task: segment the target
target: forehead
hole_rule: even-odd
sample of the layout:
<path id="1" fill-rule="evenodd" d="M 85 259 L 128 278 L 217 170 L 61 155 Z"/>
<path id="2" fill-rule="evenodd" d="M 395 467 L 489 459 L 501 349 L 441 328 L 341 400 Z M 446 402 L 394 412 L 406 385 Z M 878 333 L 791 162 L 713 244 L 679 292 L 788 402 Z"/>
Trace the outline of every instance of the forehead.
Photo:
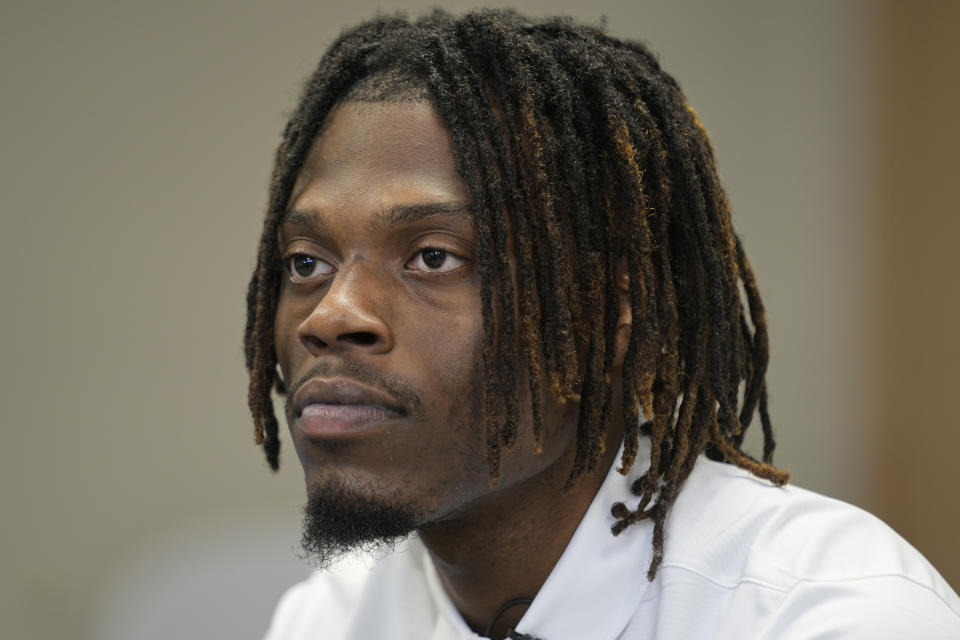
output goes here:
<path id="1" fill-rule="evenodd" d="M 298 201 L 309 194 L 331 199 L 414 199 L 420 201 L 436 199 L 467 201 L 466 188 L 457 170 L 450 134 L 431 104 L 426 102 L 345 102 L 333 110 L 313 145 L 299 174 L 291 196 L 289 209 L 298 208 Z"/>

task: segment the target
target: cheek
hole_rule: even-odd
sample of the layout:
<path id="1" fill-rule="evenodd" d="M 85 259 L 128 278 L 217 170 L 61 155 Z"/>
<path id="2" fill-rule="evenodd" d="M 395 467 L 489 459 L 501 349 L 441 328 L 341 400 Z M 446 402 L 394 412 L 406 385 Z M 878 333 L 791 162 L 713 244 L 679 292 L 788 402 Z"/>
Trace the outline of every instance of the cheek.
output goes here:
<path id="1" fill-rule="evenodd" d="M 423 392 L 425 418 L 430 424 L 429 428 L 414 435 L 419 442 L 418 456 L 424 464 L 436 465 L 437 460 L 454 461 L 444 465 L 472 476 L 478 467 L 483 471 L 483 484 L 487 483 L 485 460 L 485 440 L 482 421 L 482 326 L 480 322 L 467 319 L 456 320 L 448 317 L 438 318 L 427 324 L 420 324 L 417 338 L 406 342 L 405 352 L 410 353 L 412 366 L 408 369 L 416 378 L 415 383 Z"/>
<path id="2" fill-rule="evenodd" d="M 298 335 L 298 327 L 300 323 L 297 309 L 293 308 L 287 296 L 281 291 L 275 315 L 273 333 L 274 346 L 283 379 L 289 382 L 292 370 L 297 366 L 293 359 L 302 348 Z"/>
<path id="3" fill-rule="evenodd" d="M 394 306 L 393 325 L 397 332 L 397 344 L 407 356 L 417 361 L 425 371 L 430 371 L 433 379 L 424 381 L 431 386 L 458 387 L 475 386 L 480 382 L 475 369 L 480 359 L 483 340 L 483 332 L 479 291 L 465 286 L 442 299 L 427 300 L 413 295 L 409 296 L 409 304 L 399 303 Z"/>
<path id="4" fill-rule="evenodd" d="M 482 325 L 478 322 L 462 317 L 457 318 L 451 317 L 440 317 L 420 325 L 415 338 L 407 341 L 405 350 L 416 364 L 409 370 L 417 376 L 420 389 L 429 390 L 431 407 L 426 407 L 436 417 L 457 414 L 464 404 L 473 404 L 474 395 L 479 398 L 482 393 L 481 376 Z M 479 414 L 472 417 L 479 425 Z"/>

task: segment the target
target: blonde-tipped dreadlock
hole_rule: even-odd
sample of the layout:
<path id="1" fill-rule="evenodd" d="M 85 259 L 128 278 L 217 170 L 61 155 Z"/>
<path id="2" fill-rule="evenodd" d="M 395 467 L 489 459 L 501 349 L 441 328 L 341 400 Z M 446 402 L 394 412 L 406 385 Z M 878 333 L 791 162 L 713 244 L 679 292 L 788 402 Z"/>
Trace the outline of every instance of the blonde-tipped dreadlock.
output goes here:
<path id="1" fill-rule="evenodd" d="M 769 352 L 764 311 L 750 265 L 732 228 L 728 203 L 719 182 L 708 138 L 677 85 L 645 47 L 560 18 L 535 23 L 511 11 L 482 11 L 456 17 L 437 11 L 413 23 L 402 17 L 380 17 L 343 34 L 322 58 L 286 128 L 277 155 L 257 265 L 249 286 L 245 347 L 256 436 L 273 468 L 278 466 L 278 425 L 270 399 L 271 388 L 284 391 L 276 372 L 273 329 L 282 269 L 275 236 L 296 176 L 324 120 L 335 105 L 344 100 L 430 100 L 451 133 L 459 172 L 468 188 L 476 217 L 485 343 L 502 345 L 497 354 L 483 353 L 483 393 L 491 483 L 499 479 L 501 451 L 516 442 L 519 360 L 527 367 L 536 446 L 542 443 L 540 380 L 545 376 L 555 397 L 579 402 L 576 456 L 567 487 L 598 466 L 611 416 L 613 348 L 618 316 L 617 264 L 627 263 L 632 326 L 621 378 L 625 432 L 621 471 L 627 473 L 637 456 L 641 432 L 650 437 L 651 466 L 633 486 L 637 506 L 614 505 L 615 533 L 644 518 L 654 522 L 654 557 L 648 573 L 652 579 L 662 557 L 666 516 L 699 455 L 705 452 L 781 485 L 789 476 L 770 465 L 774 444 L 766 409 L 765 374 Z M 757 462 L 742 451 L 743 435 L 759 405 L 764 438 L 763 460 Z"/>

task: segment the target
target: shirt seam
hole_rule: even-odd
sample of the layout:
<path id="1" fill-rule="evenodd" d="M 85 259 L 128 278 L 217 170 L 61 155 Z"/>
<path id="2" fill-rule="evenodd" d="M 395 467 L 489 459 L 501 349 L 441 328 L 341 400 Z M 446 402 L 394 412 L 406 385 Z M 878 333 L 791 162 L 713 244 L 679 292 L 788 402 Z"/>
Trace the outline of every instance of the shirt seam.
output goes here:
<path id="1" fill-rule="evenodd" d="M 732 590 L 743 584 L 753 584 L 769 590 L 787 594 L 792 591 L 800 584 L 813 583 L 825 583 L 834 584 L 848 582 L 857 582 L 882 578 L 896 578 L 902 580 L 931 593 L 954 614 L 960 617 L 960 613 L 936 590 L 929 585 L 902 574 L 894 573 L 880 573 L 860 576 L 840 578 L 814 578 L 796 577 L 790 585 L 776 585 L 757 578 L 747 578 L 731 583 L 725 583 L 718 581 L 691 567 L 677 563 L 664 563 L 660 569 L 675 568 L 697 576 L 703 580 L 723 589 Z"/>

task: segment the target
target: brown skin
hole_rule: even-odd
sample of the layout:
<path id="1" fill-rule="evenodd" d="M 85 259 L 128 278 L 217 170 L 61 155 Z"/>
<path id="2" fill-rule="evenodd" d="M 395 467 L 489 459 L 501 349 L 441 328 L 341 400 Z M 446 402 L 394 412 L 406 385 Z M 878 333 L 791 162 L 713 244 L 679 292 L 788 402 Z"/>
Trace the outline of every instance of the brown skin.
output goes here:
<path id="1" fill-rule="evenodd" d="M 302 169 L 288 208 L 304 215 L 291 216 L 279 232 L 280 251 L 297 266 L 283 284 L 276 317 L 275 342 L 283 379 L 297 385 L 317 364 L 331 367 L 330 375 L 350 379 L 358 367 L 367 374 L 362 381 L 384 393 L 389 390 L 369 381 L 386 378 L 417 398 L 420 406 L 402 402 L 401 414 L 363 431 L 321 437 L 305 435 L 296 414 L 288 415 L 292 437 L 304 470 L 308 492 L 332 485 L 348 486 L 374 498 L 403 503 L 415 512 L 419 535 L 430 553 L 446 591 L 470 626 L 482 633 L 498 607 L 509 598 L 536 595 L 564 549 L 603 480 L 604 473 L 589 474 L 568 494 L 560 494 L 574 461 L 577 405 L 560 403 L 544 392 L 544 447 L 536 454 L 528 410 L 519 416 L 518 443 L 504 454 L 501 481 L 490 487 L 478 380 L 482 330 L 479 275 L 476 268 L 476 228 L 469 214 L 467 191 L 456 169 L 450 138 L 433 108 L 427 103 L 347 103 L 334 110 Z M 387 215 L 397 205 L 440 205 L 446 211 L 429 215 Z M 629 327 L 629 306 L 623 298 L 617 348 L 618 365 L 625 350 Z M 623 425 L 613 424 L 601 470 L 606 472 L 618 448 Z M 500 637 L 521 618 L 525 607 L 515 607 L 504 615 L 493 637 Z"/>

